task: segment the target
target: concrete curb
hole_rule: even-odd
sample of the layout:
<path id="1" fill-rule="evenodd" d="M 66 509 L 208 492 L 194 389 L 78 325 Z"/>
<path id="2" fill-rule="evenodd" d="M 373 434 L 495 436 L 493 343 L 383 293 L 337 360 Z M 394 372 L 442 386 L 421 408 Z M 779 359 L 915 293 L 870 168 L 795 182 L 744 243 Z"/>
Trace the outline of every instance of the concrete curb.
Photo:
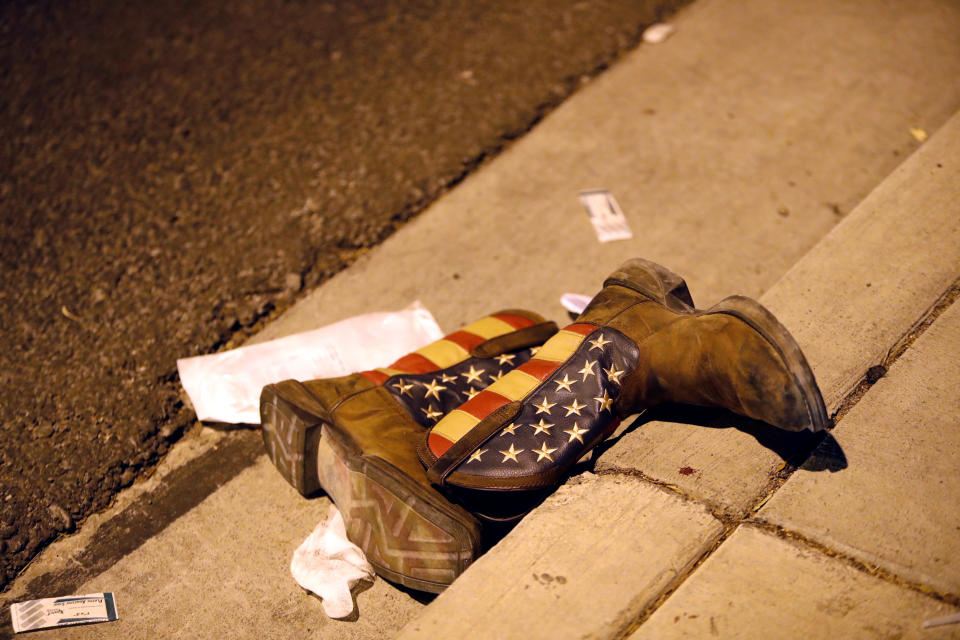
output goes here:
<path id="1" fill-rule="evenodd" d="M 868 368 L 877 362 L 918 323 L 960 274 L 960 203 L 954 196 L 953 185 L 960 184 L 960 164 L 948 160 L 960 156 L 960 117 L 958 113 L 921 149 L 887 179 L 856 210 L 795 265 L 761 300 L 792 330 L 824 387 L 826 403 L 835 409 Z M 589 559 L 625 556 L 631 548 L 656 549 L 665 529 L 680 537 L 692 530 L 663 516 L 662 526 L 624 531 L 613 544 L 595 547 L 609 539 L 610 532 L 591 533 L 591 524 L 580 533 L 549 502 L 529 516 L 527 526 L 512 533 L 403 630 L 399 637 L 405 640 L 471 633 L 492 637 L 525 637 L 524 619 L 552 620 L 584 600 L 618 603 L 616 615 L 567 624 L 552 637 L 571 637 L 583 634 L 613 638 L 632 626 L 628 611 L 642 619 L 657 596 L 681 583 L 687 574 L 675 570 L 677 559 L 651 552 L 637 568 L 624 561 L 623 574 L 646 570 L 649 583 L 632 585 L 627 595 L 611 576 L 595 575 Z M 670 489 L 719 511 L 727 517 L 743 518 L 762 497 L 778 466 L 779 456 L 736 429 L 705 429 L 696 425 L 652 422 L 629 434 L 605 455 L 599 467 L 610 471 L 607 482 L 634 470 L 655 481 L 683 466 L 699 465 L 699 472 L 671 479 Z M 547 554 L 531 556 L 528 548 L 533 542 L 567 535 L 579 541 L 564 553 L 583 558 L 581 572 L 592 585 L 580 591 L 568 589 L 560 600 L 545 595 L 524 604 L 522 619 L 511 615 L 520 585 L 526 590 L 532 586 L 529 576 L 551 561 Z M 698 561 L 732 530 L 727 528 L 721 539 L 718 521 L 713 528 L 702 531 L 699 546 L 687 548 L 689 564 Z M 563 508 L 605 514 L 607 502 L 585 494 Z M 660 583 L 664 572 L 671 573 L 675 579 Z M 875 257 L 881 253 L 889 259 L 878 265 Z M 489 587 L 489 580 L 499 581 L 499 587 Z M 604 462 L 609 456 L 621 464 Z M 866 338 L 860 328 L 869 327 Z"/>
<path id="2" fill-rule="evenodd" d="M 960 166 L 953 160 L 960 152 L 960 113 L 873 191 L 868 198 L 759 299 L 794 334 L 814 371 L 829 411 L 835 411 L 871 367 L 882 363 L 888 352 L 919 323 L 960 275 L 960 206 L 954 186 L 960 182 Z M 627 435 L 601 459 L 597 469 L 635 470 L 659 482 L 675 485 L 682 491 L 732 515 L 743 515 L 761 497 L 771 477 L 791 456 L 803 453 L 810 440 L 802 435 L 778 434 L 765 427 L 707 428 L 675 422 L 651 422 Z M 678 473 L 683 468 L 696 469 L 695 474 Z M 770 447 L 765 439 L 778 441 L 779 447 Z M 736 426 L 735 419 L 719 426 Z"/>

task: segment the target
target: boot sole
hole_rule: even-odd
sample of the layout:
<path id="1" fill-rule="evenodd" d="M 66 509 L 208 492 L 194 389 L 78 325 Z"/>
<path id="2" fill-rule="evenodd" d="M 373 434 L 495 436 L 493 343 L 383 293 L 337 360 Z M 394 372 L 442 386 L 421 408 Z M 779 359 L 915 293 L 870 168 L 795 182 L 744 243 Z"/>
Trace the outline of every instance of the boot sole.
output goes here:
<path id="1" fill-rule="evenodd" d="M 379 575 L 386 579 L 419 590 L 438 594 L 472 563 L 480 552 L 480 526 L 469 514 L 441 504 L 394 466 L 379 457 L 363 456 L 349 436 L 332 425 L 324 409 L 298 382 L 288 381 L 266 386 L 261 395 L 262 426 L 267 453 L 282 476 L 304 496 L 323 489 L 341 511 L 349 539 L 359 546 Z"/>
<path id="2" fill-rule="evenodd" d="M 804 396 L 809 422 L 806 428 L 816 432 L 829 427 L 830 423 L 822 396 L 812 371 L 798 344 L 786 328 L 764 307 L 753 299 L 741 296 L 730 296 L 702 314 L 722 313 L 733 316 L 746 323 L 763 336 L 775 349 L 783 360 Z"/>
<path id="3" fill-rule="evenodd" d="M 343 514 L 349 539 L 360 547 L 379 575 L 391 581 L 416 589 L 433 593 L 441 592 L 474 561 L 480 550 L 480 533 L 478 524 L 441 507 L 423 495 L 424 490 L 384 459 L 353 454 L 334 427 L 324 424 L 317 455 L 320 483 Z"/>

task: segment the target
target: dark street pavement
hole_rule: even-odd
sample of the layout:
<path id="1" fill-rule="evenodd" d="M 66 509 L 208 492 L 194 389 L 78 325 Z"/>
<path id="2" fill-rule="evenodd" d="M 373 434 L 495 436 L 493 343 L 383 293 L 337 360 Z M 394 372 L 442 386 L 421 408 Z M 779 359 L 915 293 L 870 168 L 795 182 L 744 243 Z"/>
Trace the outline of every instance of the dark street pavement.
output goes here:
<path id="1" fill-rule="evenodd" d="M 174 360 L 237 344 L 307 290 L 336 273 L 383 239 L 637 43 L 642 29 L 684 2 L 680 0 L 529 0 L 505 2 L 176 2 L 6 2 L 0 6 L 0 304 L 3 332 L 0 362 L 0 587 L 5 587 L 42 547 L 109 503 L 117 491 L 148 471 L 195 420 L 181 400 Z"/>

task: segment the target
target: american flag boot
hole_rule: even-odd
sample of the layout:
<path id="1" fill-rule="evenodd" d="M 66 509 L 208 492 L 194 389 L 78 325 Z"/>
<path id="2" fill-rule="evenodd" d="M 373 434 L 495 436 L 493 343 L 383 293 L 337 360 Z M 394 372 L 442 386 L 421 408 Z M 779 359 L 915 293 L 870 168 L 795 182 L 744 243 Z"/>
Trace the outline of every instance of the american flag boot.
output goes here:
<path id="1" fill-rule="evenodd" d="M 505 503 L 504 492 L 548 491 L 563 481 L 571 466 L 614 431 L 620 419 L 665 401 L 722 407 L 788 430 L 820 429 L 827 425 L 826 410 L 810 369 L 791 335 L 766 309 L 748 298 L 732 297 L 705 311 L 696 311 L 683 280 L 660 265 L 637 258 L 624 264 L 605 281 L 604 286 L 574 323 L 562 329 L 536 352 L 534 357 L 443 418 L 424 438 L 418 452 L 431 480 L 470 504 L 479 495 Z"/>
<path id="2" fill-rule="evenodd" d="M 259 401 L 265 450 L 283 477 L 304 496 L 323 489 L 341 510 L 349 538 L 362 549 L 380 576 L 419 590 L 439 592 L 464 570 L 480 552 L 482 529 L 474 516 L 449 500 L 431 485 L 415 451 L 425 432 L 450 410 L 480 393 L 482 389 L 531 357 L 531 348 L 540 345 L 558 330 L 556 325 L 529 311 L 505 310 L 483 318 L 382 368 L 336 378 L 299 382 L 292 379 L 263 387 Z"/>

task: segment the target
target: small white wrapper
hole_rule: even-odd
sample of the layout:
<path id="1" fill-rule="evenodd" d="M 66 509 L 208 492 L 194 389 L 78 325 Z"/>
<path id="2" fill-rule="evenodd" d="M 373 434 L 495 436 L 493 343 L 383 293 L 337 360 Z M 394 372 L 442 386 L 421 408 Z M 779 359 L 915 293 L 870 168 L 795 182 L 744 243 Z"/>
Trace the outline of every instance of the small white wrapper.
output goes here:
<path id="1" fill-rule="evenodd" d="M 341 376 L 386 365 L 404 355 L 442 337 L 443 333 L 430 312 L 418 301 L 401 311 L 363 314 L 317 329 L 266 342 L 208 355 L 178 359 L 177 364 L 181 382 L 188 395 L 199 420 L 208 420 L 229 423 L 259 424 L 259 396 L 264 385 L 288 379 L 306 380 Z"/>
<path id="2" fill-rule="evenodd" d="M 633 237 L 627 221 L 617 202 L 610 192 L 606 190 L 590 190 L 580 192 L 579 198 L 587 211 L 600 243 L 624 239 L 628 239 Z"/>
<path id="3" fill-rule="evenodd" d="M 561 305 L 569 312 L 579 315 L 588 305 L 592 299 L 592 297 L 587 295 L 571 293 L 564 293 L 561 297 Z"/>
<path id="4" fill-rule="evenodd" d="M 960 624 L 960 612 L 952 614 L 930 619 L 923 622 L 922 627 L 924 629 L 951 624 Z"/>
<path id="5" fill-rule="evenodd" d="M 113 621 L 118 619 L 117 610 L 112 592 L 89 594 L 40 599 L 11 604 L 10 611 L 13 628 L 16 633 L 43 629 Z"/>
<path id="6" fill-rule="evenodd" d="M 355 606 L 351 590 L 361 581 L 374 582 L 374 570 L 367 561 L 361 549 L 347 539 L 343 518 L 336 506 L 331 503 L 328 513 L 328 519 L 320 524 L 294 553 L 290 569 L 292 575 L 300 586 L 320 596 L 324 611 L 330 618 L 345 618 L 353 613 Z"/>
<path id="7" fill-rule="evenodd" d="M 673 34 L 675 30 L 675 26 L 665 23 L 655 23 L 643 31 L 642 39 L 645 43 L 654 44 L 662 43 Z"/>

